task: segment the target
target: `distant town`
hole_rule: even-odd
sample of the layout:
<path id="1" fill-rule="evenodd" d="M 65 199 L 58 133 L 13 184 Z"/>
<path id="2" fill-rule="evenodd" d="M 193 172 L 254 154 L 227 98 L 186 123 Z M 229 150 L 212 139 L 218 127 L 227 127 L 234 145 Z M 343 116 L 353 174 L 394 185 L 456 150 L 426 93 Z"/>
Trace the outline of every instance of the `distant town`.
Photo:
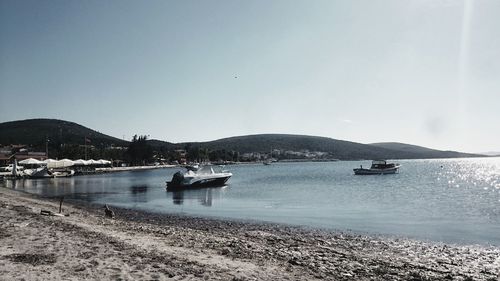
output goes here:
<path id="1" fill-rule="evenodd" d="M 38 151 L 32 146 L 24 144 L 16 144 L 14 145 L 0 145 L 0 165 L 4 166 L 10 164 L 13 160 L 22 161 L 28 159 L 35 159 L 41 161 L 49 159 L 64 159 L 66 158 L 88 160 L 93 159 L 92 157 L 99 158 L 103 155 L 113 155 L 118 158 L 110 159 L 113 167 L 140 165 L 181 165 L 194 162 L 209 162 L 229 164 L 233 163 L 244 162 L 281 161 L 313 161 L 317 160 L 328 161 L 332 161 L 339 160 L 334 158 L 332 154 L 327 152 L 303 150 L 298 151 L 275 149 L 269 152 L 256 152 L 240 153 L 232 151 L 212 151 L 205 149 L 177 149 L 165 152 L 161 151 L 156 151 L 149 147 L 152 153 L 139 155 L 133 155 L 129 147 L 121 146 L 109 146 L 103 149 L 99 149 L 93 145 L 82 145 L 79 150 L 87 150 L 86 154 L 79 154 L 65 155 L 57 152 L 52 158 L 48 151 Z"/>

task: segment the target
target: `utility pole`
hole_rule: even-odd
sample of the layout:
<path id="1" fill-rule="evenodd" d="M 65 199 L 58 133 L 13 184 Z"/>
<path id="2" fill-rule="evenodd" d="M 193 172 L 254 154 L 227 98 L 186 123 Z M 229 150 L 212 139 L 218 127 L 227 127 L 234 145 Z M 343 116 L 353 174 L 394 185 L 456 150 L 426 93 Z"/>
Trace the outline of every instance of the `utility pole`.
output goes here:
<path id="1" fill-rule="evenodd" d="M 48 144 L 49 140 L 48 136 L 46 136 L 46 156 L 48 160 L 49 156 L 48 149 Z"/>
<path id="2" fill-rule="evenodd" d="M 87 138 L 85 135 L 84 140 L 85 154 L 85 160 L 87 160 Z"/>

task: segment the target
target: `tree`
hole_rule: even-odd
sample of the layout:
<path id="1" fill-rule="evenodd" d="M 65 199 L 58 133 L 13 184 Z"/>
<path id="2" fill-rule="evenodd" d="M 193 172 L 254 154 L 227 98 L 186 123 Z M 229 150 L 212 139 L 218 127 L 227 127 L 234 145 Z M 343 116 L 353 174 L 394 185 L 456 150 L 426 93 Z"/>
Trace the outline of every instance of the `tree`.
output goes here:
<path id="1" fill-rule="evenodd" d="M 127 150 L 127 154 L 129 161 L 132 166 L 140 165 L 144 165 L 152 160 L 153 156 L 153 149 L 147 142 L 147 136 L 140 136 L 134 135 L 132 140 Z"/>

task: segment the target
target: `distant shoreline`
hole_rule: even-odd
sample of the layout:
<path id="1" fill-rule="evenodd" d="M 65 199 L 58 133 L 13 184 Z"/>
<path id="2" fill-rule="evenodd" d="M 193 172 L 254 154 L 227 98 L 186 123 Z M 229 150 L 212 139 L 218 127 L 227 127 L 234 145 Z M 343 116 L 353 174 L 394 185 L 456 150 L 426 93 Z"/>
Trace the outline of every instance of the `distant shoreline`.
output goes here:
<path id="1" fill-rule="evenodd" d="M 95 168 L 96 173 L 106 173 L 117 172 L 127 171 L 148 170 L 155 169 L 172 168 L 177 166 L 179 165 L 158 165 L 154 166 L 137 166 L 117 167 Z"/>
<path id="2" fill-rule="evenodd" d="M 481 157 L 486 155 L 448 150 L 441 150 L 410 144 L 395 142 L 371 143 L 361 143 L 327 137 L 306 135 L 280 134 L 255 134 L 251 135 L 234 136 L 210 141 L 173 143 L 159 140 L 147 140 L 147 144 L 162 158 L 171 158 L 170 160 L 179 160 L 184 157 L 177 156 L 173 158 L 164 152 L 168 151 L 173 152 L 181 150 L 185 153 L 194 152 L 197 155 L 188 155 L 187 159 L 196 159 L 198 154 L 196 148 L 214 153 L 211 159 L 224 158 L 238 160 L 255 160 L 270 156 L 277 156 L 284 159 L 298 157 L 322 157 L 354 160 L 359 159 L 420 159 L 474 157 Z M 0 143 L 9 146 L 9 144 L 22 144 L 35 150 L 31 152 L 44 152 L 48 147 L 49 155 L 58 151 L 62 153 L 59 146 L 55 146 L 55 142 L 45 143 L 47 139 L 56 140 L 66 146 L 73 146 L 81 151 L 82 146 L 90 145 L 92 151 L 92 144 L 99 144 L 106 151 L 115 155 L 114 159 L 124 159 L 124 153 L 131 142 L 101 133 L 73 122 L 63 120 L 39 118 L 13 121 L 0 123 Z M 15 151 L 11 149 L 9 155 L 3 159 L 8 159 Z M 279 150 L 279 154 L 272 154 L 274 150 Z M 65 154 L 60 154 L 61 158 L 65 158 Z"/>
<path id="3" fill-rule="evenodd" d="M 0 263 L 2 267 L 2 276 L 7 280 L 20 279 L 63 280 L 72 278 L 98 280 L 135 279 L 165 279 L 170 278 L 196 280 L 211 279 L 234 280 L 317 280 L 321 279 L 342 280 L 432 280 L 453 279 L 494 280 L 500 275 L 500 248 L 480 246 L 458 246 L 396 238 L 388 238 L 299 228 L 267 223 L 254 223 L 142 212 L 134 210 L 114 208 L 116 219 L 105 219 L 102 206 L 68 202 L 63 202 L 63 213 L 68 217 L 48 216 L 39 215 L 41 210 L 57 213 L 59 202 L 0 187 Z"/>

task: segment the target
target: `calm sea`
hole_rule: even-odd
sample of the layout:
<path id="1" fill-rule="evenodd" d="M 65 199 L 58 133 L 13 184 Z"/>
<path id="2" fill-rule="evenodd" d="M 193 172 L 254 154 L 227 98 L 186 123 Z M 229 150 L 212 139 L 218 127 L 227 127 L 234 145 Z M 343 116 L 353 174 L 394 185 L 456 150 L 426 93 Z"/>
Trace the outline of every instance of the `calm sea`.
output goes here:
<path id="1" fill-rule="evenodd" d="M 419 239 L 466 244 L 487 244 L 500 245 L 500 158 L 421 160 L 406 160 L 398 161 L 402 166 L 398 175 L 355 176 L 351 170 L 362 165 L 368 168 L 370 161 L 348 161 L 321 163 L 274 163 L 268 166 L 260 164 L 226 166 L 234 174 L 225 187 L 172 192 L 165 191 L 165 181 L 169 180 L 179 168 L 127 172 L 54 179 L 3 181 L 0 185 L 44 196 L 64 196 L 87 201 L 155 212 L 178 213 L 200 216 L 256 220 L 366 233 L 405 236 Z"/>

